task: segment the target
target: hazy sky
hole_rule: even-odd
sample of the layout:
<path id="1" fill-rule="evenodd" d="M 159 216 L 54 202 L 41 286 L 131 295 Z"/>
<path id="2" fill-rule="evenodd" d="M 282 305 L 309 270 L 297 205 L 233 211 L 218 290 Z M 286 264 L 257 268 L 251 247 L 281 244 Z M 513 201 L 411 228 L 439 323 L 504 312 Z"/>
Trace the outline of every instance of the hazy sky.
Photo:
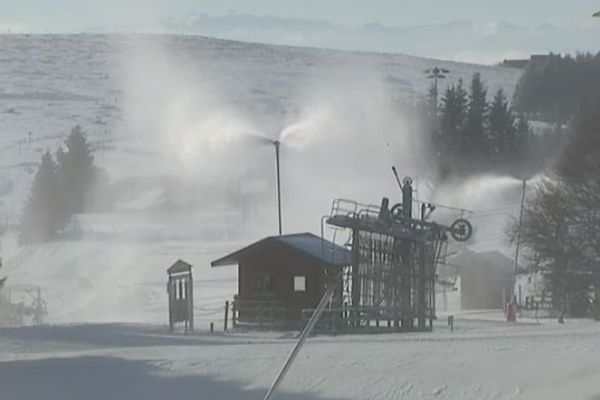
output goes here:
<path id="1" fill-rule="evenodd" d="M 0 31 L 35 32 L 181 32 L 233 39 L 283 44 L 341 48 L 345 49 L 400 52 L 449 59 L 489 63 L 508 57 L 524 57 L 531 53 L 589 51 L 600 51 L 600 20 L 591 18 L 592 14 L 600 9 L 600 0 L 334 0 L 96 0 L 0 0 Z M 282 20 L 293 17 L 296 21 Z M 316 25 L 312 21 L 323 22 Z"/>
<path id="2" fill-rule="evenodd" d="M 374 22 L 390 25 L 434 24 L 454 20 L 470 20 L 476 22 L 508 22 L 521 25 L 532 26 L 544 23 L 559 24 L 590 24 L 590 15 L 600 8 L 600 0 L 405 0 L 257 0 L 79 0 L 0 0 L 0 26 L 20 26 L 34 31 L 39 29 L 57 31 L 79 30 L 100 26 L 109 28 L 114 25 L 120 27 L 129 20 L 134 24 L 151 24 L 155 18 L 197 12 L 217 14 L 232 12 L 320 20 L 351 26 Z"/>

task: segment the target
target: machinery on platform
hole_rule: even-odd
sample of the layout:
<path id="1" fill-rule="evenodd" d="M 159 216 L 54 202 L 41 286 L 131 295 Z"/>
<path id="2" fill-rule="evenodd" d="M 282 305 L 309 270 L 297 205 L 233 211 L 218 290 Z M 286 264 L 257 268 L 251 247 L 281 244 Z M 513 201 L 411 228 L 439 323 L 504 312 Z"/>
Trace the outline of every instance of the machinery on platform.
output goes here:
<path id="1" fill-rule="evenodd" d="M 364 205 L 350 200 L 334 199 L 331 214 L 324 219 L 328 225 L 350 231 L 348 242 L 352 253 L 352 264 L 343 271 L 339 294 L 333 298 L 334 308 L 342 310 L 342 325 L 356 330 L 365 329 L 415 331 L 431 330 L 435 316 L 435 290 L 437 266 L 445 260 L 449 238 L 462 242 L 469 240 L 474 230 L 469 221 L 461 217 L 448 226 L 428 220 L 437 206 L 427 203 L 421 203 L 420 218 L 413 218 L 413 181 L 408 176 L 401 182 L 394 167 L 394 173 L 402 192 L 402 201 L 390 207 L 389 198 L 383 198 L 380 206 Z"/>

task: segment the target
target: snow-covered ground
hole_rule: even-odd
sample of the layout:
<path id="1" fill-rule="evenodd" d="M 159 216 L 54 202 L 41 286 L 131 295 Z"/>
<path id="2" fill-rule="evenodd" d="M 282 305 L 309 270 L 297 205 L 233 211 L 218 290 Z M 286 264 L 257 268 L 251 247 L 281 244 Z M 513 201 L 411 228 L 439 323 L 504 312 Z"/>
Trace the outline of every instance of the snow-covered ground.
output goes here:
<path id="1" fill-rule="evenodd" d="M 457 315 L 453 334 L 441 319 L 433 333 L 344 336 L 315 336 L 309 339 L 283 383 L 276 399 L 350 400 L 443 399 L 469 400 L 494 399 L 579 399 L 594 400 L 600 397 L 600 327 L 597 323 L 568 321 L 565 325 L 524 321 L 511 325 L 501 321 L 502 313 L 490 311 Z M 149 400 L 181 397 L 212 400 L 225 399 L 251 400 L 261 399 L 294 344 L 294 333 L 202 333 L 191 336 L 167 335 L 165 326 L 121 324 L 87 324 L 0 329 L 0 392 L 2 400 L 73 399 L 98 399 Z"/>
<path id="2" fill-rule="evenodd" d="M 449 62 L 395 54 L 349 52 L 245 43 L 190 36 L 48 35 L 0 35 L 0 187 L 12 187 L 0 192 L 0 217 L 17 221 L 41 152 L 55 150 L 75 124 L 80 124 L 87 133 L 96 153 L 96 161 L 108 171 L 113 181 L 151 176 L 184 175 L 193 169 L 219 168 L 221 180 L 231 176 L 232 157 L 225 161 L 229 167 L 223 167 L 222 154 L 209 158 L 207 148 L 222 150 L 217 143 L 230 143 L 239 130 L 251 130 L 271 135 L 285 126 L 303 121 L 322 126 L 315 134 L 335 136 L 326 145 L 357 139 L 352 131 L 363 137 L 380 136 L 378 152 L 390 147 L 390 136 L 406 136 L 401 121 L 391 120 L 388 113 L 392 99 L 424 95 L 430 83 L 423 71 L 437 66 L 451 71 L 441 88 L 462 78 L 467 83 L 473 73 L 480 72 L 491 90 L 503 87 L 510 97 L 522 70 Z M 248 170 L 254 160 L 249 156 L 241 168 Z"/>
<path id="3" fill-rule="evenodd" d="M 274 231 L 272 150 L 254 149 L 241 139 L 240 132 L 251 131 L 272 138 L 284 127 L 292 140 L 283 144 L 284 230 L 319 232 L 319 220 L 335 197 L 349 197 L 378 204 L 382 195 L 397 197 L 397 189 L 389 170 L 394 163 L 403 174 L 413 174 L 428 164 L 418 149 L 419 138 L 394 111 L 394 99 L 416 96 L 430 85 L 422 70 L 438 66 L 452 71 L 445 84 L 481 72 L 490 89 L 513 90 L 521 71 L 440 61 L 393 54 L 360 53 L 243 43 L 184 36 L 51 35 L 47 36 L 0 35 L 0 217 L 3 222 L 16 222 L 42 151 L 54 151 L 74 124 L 82 124 L 93 146 L 97 163 L 107 170 L 120 195 L 114 211 L 76 216 L 81 238 L 20 248 L 13 233 L 2 236 L 2 255 L 12 301 L 28 301 L 26 290 L 40 287 L 48 306 L 47 326 L 0 329 L 0 400 L 153 399 L 179 398 L 220 399 L 260 399 L 290 350 L 296 333 L 221 333 L 224 302 L 231 299 L 237 289 L 235 268 L 209 268 L 210 261 Z M 317 336 L 310 338 L 283 384 L 278 399 L 599 399 L 600 391 L 600 325 L 569 320 L 565 325 L 524 321 L 508 326 L 499 311 L 457 314 L 455 331 L 451 334 L 441 317 L 432 333 L 353 336 Z M 514 214 L 520 198 L 520 181 L 506 177 L 479 177 L 438 189 L 417 183 L 419 197 L 476 211 L 467 215 L 476 225 L 470 250 L 506 250 L 502 230 L 506 215 Z M 167 335 L 166 268 L 180 258 L 194 265 L 196 335 Z M 249 212 L 226 202 L 232 191 L 254 200 Z M 173 198 L 181 207 L 165 208 L 164 196 Z M 207 333 L 212 321 L 219 333 Z"/>
<path id="4" fill-rule="evenodd" d="M 0 222 L 17 222 L 41 153 L 55 150 L 75 124 L 81 124 L 93 146 L 96 163 L 106 169 L 118 195 L 116 207 L 109 213 L 77 216 L 82 235 L 81 239 L 19 248 L 12 237 L 3 237 L 2 254 L 13 300 L 29 300 L 25 290 L 40 287 L 48 305 L 50 323 L 113 321 L 163 323 L 166 309 L 165 269 L 181 257 L 195 266 L 197 316 L 203 328 L 219 317 L 224 302 L 236 292 L 235 268 L 211 270 L 208 262 L 275 230 L 273 150 L 249 146 L 242 138 L 246 130 L 273 138 L 276 132 L 287 126 L 282 153 L 284 231 L 320 231 L 319 222 L 336 196 L 378 204 L 382 196 L 399 197 L 390 169 L 395 164 L 403 174 L 414 174 L 427 163 L 418 151 L 419 133 L 405 126 L 394 99 L 423 95 L 430 83 L 423 70 L 437 66 L 452 71 L 440 87 L 480 72 L 492 91 L 502 86 L 510 95 L 522 71 L 512 69 L 456 63 L 394 54 L 365 53 L 254 44 L 190 36 L 52 35 L 0 35 L 0 188 Z M 489 177 L 466 183 L 463 195 L 441 190 L 431 200 L 459 207 L 487 209 L 501 202 L 511 205 L 518 201 L 519 183 L 509 178 Z M 501 245 L 502 230 L 478 227 L 478 245 L 487 248 Z M 249 221 L 243 221 L 244 210 L 229 201 L 232 192 L 253 199 Z M 167 208 L 164 204 L 166 197 L 184 207 Z M 419 196 L 427 195 L 428 189 L 423 184 Z"/>

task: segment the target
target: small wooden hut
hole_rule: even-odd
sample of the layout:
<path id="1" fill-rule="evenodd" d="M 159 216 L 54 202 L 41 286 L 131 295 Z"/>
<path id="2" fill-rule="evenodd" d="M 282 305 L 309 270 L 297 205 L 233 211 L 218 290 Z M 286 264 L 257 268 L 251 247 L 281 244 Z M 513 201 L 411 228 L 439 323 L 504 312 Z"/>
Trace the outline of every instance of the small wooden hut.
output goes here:
<path id="1" fill-rule="evenodd" d="M 233 302 L 233 317 L 234 325 L 290 328 L 299 326 L 303 320 L 303 310 L 311 310 L 316 306 L 325 292 L 328 280 L 340 273 L 342 269 L 351 263 L 351 252 L 345 248 L 309 233 L 296 234 L 268 237 L 212 262 L 212 267 L 238 264 L 238 293 Z"/>
<path id="2" fill-rule="evenodd" d="M 177 323 L 183 323 L 185 332 L 192 332 L 194 328 L 193 301 L 193 290 L 192 265 L 182 260 L 178 260 L 172 266 L 167 269 L 169 279 L 167 286 L 167 290 L 169 298 L 169 323 L 170 331 L 173 332 Z"/>

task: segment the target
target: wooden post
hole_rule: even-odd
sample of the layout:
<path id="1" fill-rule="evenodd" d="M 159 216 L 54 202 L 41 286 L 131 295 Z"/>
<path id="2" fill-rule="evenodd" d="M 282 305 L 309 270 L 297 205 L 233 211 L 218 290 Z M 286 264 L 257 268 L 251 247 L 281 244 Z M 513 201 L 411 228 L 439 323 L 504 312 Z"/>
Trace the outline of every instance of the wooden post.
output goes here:
<path id="1" fill-rule="evenodd" d="M 229 301 L 227 301 L 225 302 L 224 319 L 224 331 L 227 331 L 228 329 L 228 317 L 229 305 Z"/>
<path id="2" fill-rule="evenodd" d="M 193 333 L 194 327 L 194 314 L 193 291 L 193 283 L 192 272 L 190 268 L 189 275 L 187 282 L 188 309 L 189 315 L 189 331 Z"/>
<path id="3" fill-rule="evenodd" d="M 170 276 L 169 275 L 169 280 L 167 285 L 167 289 L 169 300 L 169 329 L 172 334 L 174 331 L 174 313 L 173 306 L 174 302 L 173 287 L 172 281 Z"/>
<path id="4" fill-rule="evenodd" d="M 334 334 L 338 333 L 337 332 L 337 320 L 338 316 L 336 311 L 335 309 L 332 313 L 331 311 L 331 319 L 332 327 L 331 332 Z"/>
<path id="5" fill-rule="evenodd" d="M 238 317 L 239 319 L 239 312 L 237 309 L 237 304 L 235 300 L 234 300 L 232 304 L 232 325 L 233 329 L 236 329 L 237 319 Z"/>

